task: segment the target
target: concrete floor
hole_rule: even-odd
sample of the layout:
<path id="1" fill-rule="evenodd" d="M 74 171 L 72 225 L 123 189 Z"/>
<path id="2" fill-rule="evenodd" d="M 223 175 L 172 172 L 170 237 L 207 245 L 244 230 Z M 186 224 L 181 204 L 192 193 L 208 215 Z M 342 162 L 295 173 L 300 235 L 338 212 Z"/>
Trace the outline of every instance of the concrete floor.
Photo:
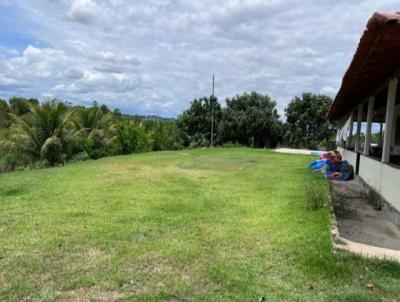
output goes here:
<path id="1" fill-rule="evenodd" d="M 376 247 L 400 251 L 400 227 L 390 221 L 383 211 L 378 210 L 370 203 L 362 186 L 357 180 L 352 180 L 347 182 L 331 181 L 331 187 L 332 201 L 333 201 L 337 225 L 340 237 L 347 240 L 364 245 Z"/>

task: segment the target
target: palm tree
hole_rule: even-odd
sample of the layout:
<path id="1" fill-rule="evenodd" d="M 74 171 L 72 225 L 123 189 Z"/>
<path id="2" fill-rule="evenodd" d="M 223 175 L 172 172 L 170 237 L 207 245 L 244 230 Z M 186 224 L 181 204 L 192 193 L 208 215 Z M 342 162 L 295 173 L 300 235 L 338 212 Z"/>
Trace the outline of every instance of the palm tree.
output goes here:
<path id="1" fill-rule="evenodd" d="M 94 129 L 98 129 L 105 125 L 109 120 L 111 116 L 110 114 L 106 113 L 96 106 L 89 108 L 80 107 L 74 110 L 74 116 L 73 123 L 76 130 L 82 132 L 89 132 Z"/>
<path id="2" fill-rule="evenodd" d="M 100 109 L 96 104 L 92 107 L 87 109 L 82 107 L 74 110 L 72 121 L 74 132 L 73 136 L 75 144 L 81 151 L 85 151 L 91 158 L 97 159 L 108 154 L 108 150 L 112 142 L 112 139 L 110 134 L 110 130 L 114 122 L 113 114 L 104 110 L 100 107 Z"/>
<path id="3" fill-rule="evenodd" d="M 142 123 L 131 119 L 124 119 L 115 123 L 110 130 L 113 136 L 113 142 L 116 146 L 118 153 L 127 154 L 146 151 L 148 148 L 148 142 L 146 134 L 144 131 Z"/>
<path id="4" fill-rule="evenodd" d="M 47 161 L 48 164 L 52 166 L 61 162 L 63 158 L 69 155 L 69 143 L 71 136 L 71 129 L 68 128 L 70 122 L 71 112 L 68 112 L 68 107 L 62 102 L 55 99 L 45 101 L 41 104 L 29 104 L 30 111 L 27 116 L 21 117 L 14 114 L 9 114 L 14 123 L 11 127 L 11 140 L 19 151 L 30 156 L 33 161 L 40 158 Z"/>
<path id="5" fill-rule="evenodd" d="M 0 99 L 0 132 L 2 128 L 3 129 L 8 128 L 10 124 L 10 120 L 8 114 L 9 113 L 11 112 L 11 109 L 8 104 L 5 100 Z"/>

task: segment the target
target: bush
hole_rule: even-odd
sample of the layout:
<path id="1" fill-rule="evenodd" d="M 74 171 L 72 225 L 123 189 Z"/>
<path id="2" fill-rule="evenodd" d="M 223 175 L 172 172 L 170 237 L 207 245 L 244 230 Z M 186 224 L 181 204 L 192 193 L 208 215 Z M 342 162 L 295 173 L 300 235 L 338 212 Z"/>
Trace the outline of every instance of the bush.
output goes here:
<path id="1" fill-rule="evenodd" d="M 22 166 L 27 166 L 32 163 L 30 156 L 24 152 L 19 148 L 17 144 L 10 140 L 10 130 L 0 132 L 0 173 L 5 172 L 9 172 L 14 171 L 17 167 Z"/>
<path id="2" fill-rule="evenodd" d="M 308 207 L 312 210 L 319 210 L 325 208 L 329 208 L 330 202 L 329 193 L 325 184 L 320 181 L 316 181 L 315 179 L 311 179 L 306 185 L 306 193 L 307 203 Z"/>
<path id="3" fill-rule="evenodd" d="M 47 161 L 50 166 L 54 166 L 56 163 L 60 163 L 61 162 L 63 146 L 61 141 L 58 137 L 54 136 L 47 138 L 46 140 L 42 146 L 40 151 L 40 155 L 42 159 Z"/>
<path id="4" fill-rule="evenodd" d="M 48 167 L 51 166 L 47 160 L 38 160 L 40 161 L 36 161 L 25 167 L 21 166 L 16 169 L 17 170 L 28 170 L 39 169 L 43 169 Z"/>
<path id="5" fill-rule="evenodd" d="M 104 130 L 100 129 L 93 129 L 88 136 L 84 142 L 83 146 L 85 150 L 89 155 L 92 159 L 96 159 L 110 155 L 109 148 L 109 141 L 108 141 Z"/>
<path id="6" fill-rule="evenodd" d="M 189 149 L 201 148 L 208 147 L 209 147 L 210 144 L 208 138 L 203 135 L 197 134 L 195 134 L 191 139 L 190 146 L 189 144 Z"/>
<path id="7" fill-rule="evenodd" d="M 73 156 L 69 161 L 69 162 L 73 162 L 84 161 L 91 159 L 90 158 L 89 154 L 85 151 L 78 153 Z"/>
<path id="8" fill-rule="evenodd" d="M 229 141 L 230 142 L 223 143 L 221 146 L 221 147 L 226 148 L 233 148 L 244 147 L 241 144 L 237 142 L 233 142 Z"/>

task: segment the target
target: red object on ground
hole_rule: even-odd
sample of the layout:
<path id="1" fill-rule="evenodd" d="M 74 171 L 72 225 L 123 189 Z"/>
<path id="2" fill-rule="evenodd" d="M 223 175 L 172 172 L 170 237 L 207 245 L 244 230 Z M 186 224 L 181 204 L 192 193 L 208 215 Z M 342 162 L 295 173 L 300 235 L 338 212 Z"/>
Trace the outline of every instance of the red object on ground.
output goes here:
<path id="1" fill-rule="evenodd" d="M 400 66 L 400 12 L 392 14 L 376 13 L 369 19 L 366 29 L 361 38 L 356 52 L 351 63 L 342 80 L 342 84 L 329 112 L 329 119 L 332 121 L 337 120 L 356 107 L 361 101 L 367 97 L 396 71 Z"/>
<path id="2" fill-rule="evenodd" d="M 333 159 L 335 157 L 335 153 L 331 152 L 325 152 L 327 153 L 323 153 L 320 155 L 320 159 L 322 160 L 327 159 Z"/>

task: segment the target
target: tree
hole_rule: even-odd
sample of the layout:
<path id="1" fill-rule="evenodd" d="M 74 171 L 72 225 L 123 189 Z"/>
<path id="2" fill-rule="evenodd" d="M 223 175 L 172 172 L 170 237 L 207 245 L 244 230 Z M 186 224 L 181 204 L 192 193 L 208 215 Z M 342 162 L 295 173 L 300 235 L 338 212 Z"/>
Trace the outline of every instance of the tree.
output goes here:
<path id="1" fill-rule="evenodd" d="M 96 159 L 110 154 L 111 139 L 112 137 L 110 130 L 114 122 L 114 117 L 113 113 L 109 112 L 102 107 L 98 106 L 97 102 L 94 102 L 92 107 L 88 108 L 82 107 L 74 108 L 72 121 L 74 129 L 74 147 L 76 152 L 85 151 L 91 158 Z"/>
<path id="2" fill-rule="evenodd" d="M 222 120 L 219 129 L 219 142 L 234 142 L 253 147 L 274 147 L 280 141 L 282 124 L 279 120 L 279 116 L 276 109 L 276 102 L 271 100 L 268 96 L 254 92 L 250 94 L 246 93 L 236 96 L 231 99 L 226 99 L 227 107 L 223 109 L 222 116 Z"/>
<path id="3" fill-rule="evenodd" d="M 0 129 L 4 128 L 8 128 L 11 122 L 9 116 L 10 111 L 11 113 L 11 109 L 8 104 L 5 100 L 0 99 Z"/>
<path id="4" fill-rule="evenodd" d="M 110 112 L 110 109 L 104 104 L 103 104 L 98 108 L 105 114 Z"/>
<path id="5" fill-rule="evenodd" d="M 70 132 L 67 126 L 70 120 L 70 116 L 67 106 L 62 102 L 55 99 L 48 100 L 41 104 L 29 103 L 30 110 L 25 118 L 14 114 L 10 114 L 14 124 L 10 127 L 11 135 L 10 141 L 15 147 L 13 149 L 28 155 L 34 160 L 39 158 L 47 161 L 48 164 L 52 166 L 63 161 L 63 156 L 67 156 L 69 152 Z"/>
<path id="6" fill-rule="evenodd" d="M 146 134 L 141 123 L 139 123 L 133 119 L 121 119 L 112 126 L 113 140 L 116 145 L 117 152 L 121 154 L 128 154 L 148 151 L 149 149 L 148 139 Z"/>
<path id="7" fill-rule="evenodd" d="M 124 115 L 117 109 L 111 111 L 106 105 L 100 105 L 96 102 L 89 108 L 82 106 L 73 107 L 71 103 L 54 100 L 48 100 L 40 104 L 36 100 L 13 97 L 11 101 L 12 107 L 5 101 L 0 100 L 0 171 L 11 171 L 18 167 L 25 167 L 41 160 L 52 166 L 70 159 L 77 160 L 91 158 L 95 159 L 110 155 L 136 153 L 154 150 L 164 150 L 177 149 L 181 147 L 177 132 L 176 122 L 172 119 L 164 119 L 153 116 L 149 118 Z"/>
<path id="8" fill-rule="evenodd" d="M 97 106 L 94 106 L 89 108 L 81 107 L 75 108 L 73 115 L 73 120 L 74 126 L 77 131 L 84 132 L 87 134 L 91 132 L 94 129 L 98 129 L 103 127 L 109 122 L 112 117 L 112 113 L 107 113 Z"/>
<path id="9" fill-rule="evenodd" d="M 172 120 L 164 120 L 144 119 L 141 124 L 143 125 L 145 131 L 148 135 L 148 141 L 150 145 L 152 150 L 156 151 L 165 150 L 175 150 L 180 148 L 180 143 L 179 134 L 177 129 L 176 122 Z"/>
<path id="10" fill-rule="evenodd" d="M 289 145 L 296 148 L 303 147 L 311 149 L 315 149 L 322 142 L 327 142 L 333 136 L 335 132 L 333 124 L 328 121 L 327 117 L 332 101 L 330 97 L 323 95 L 317 95 L 310 93 L 303 93 L 302 97 L 296 97 L 290 102 L 285 110 L 286 118 L 286 123 L 287 129 L 285 134 L 285 138 Z"/>
<path id="11" fill-rule="evenodd" d="M 214 138 L 216 138 L 218 134 L 218 129 L 222 114 L 221 107 L 216 97 L 202 97 L 202 98 L 193 100 L 189 109 L 188 109 L 178 116 L 177 121 L 177 125 L 180 137 L 184 146 L 200 147 L 209 146 L 211 138 L 211 126 L 212 114 L 214 119 Z"/>
<path id="12" fill-rule="evenodd" d="M 9 99 L 9 103 L 12 110 L 15 115 L 20 116 L 24 115 L 30 112 L 31 110 L 31 105 L 38 105 L 39 101 L 36 99 L 31 98 L 29 99 L 18 97 L 13 97 Z"/>

